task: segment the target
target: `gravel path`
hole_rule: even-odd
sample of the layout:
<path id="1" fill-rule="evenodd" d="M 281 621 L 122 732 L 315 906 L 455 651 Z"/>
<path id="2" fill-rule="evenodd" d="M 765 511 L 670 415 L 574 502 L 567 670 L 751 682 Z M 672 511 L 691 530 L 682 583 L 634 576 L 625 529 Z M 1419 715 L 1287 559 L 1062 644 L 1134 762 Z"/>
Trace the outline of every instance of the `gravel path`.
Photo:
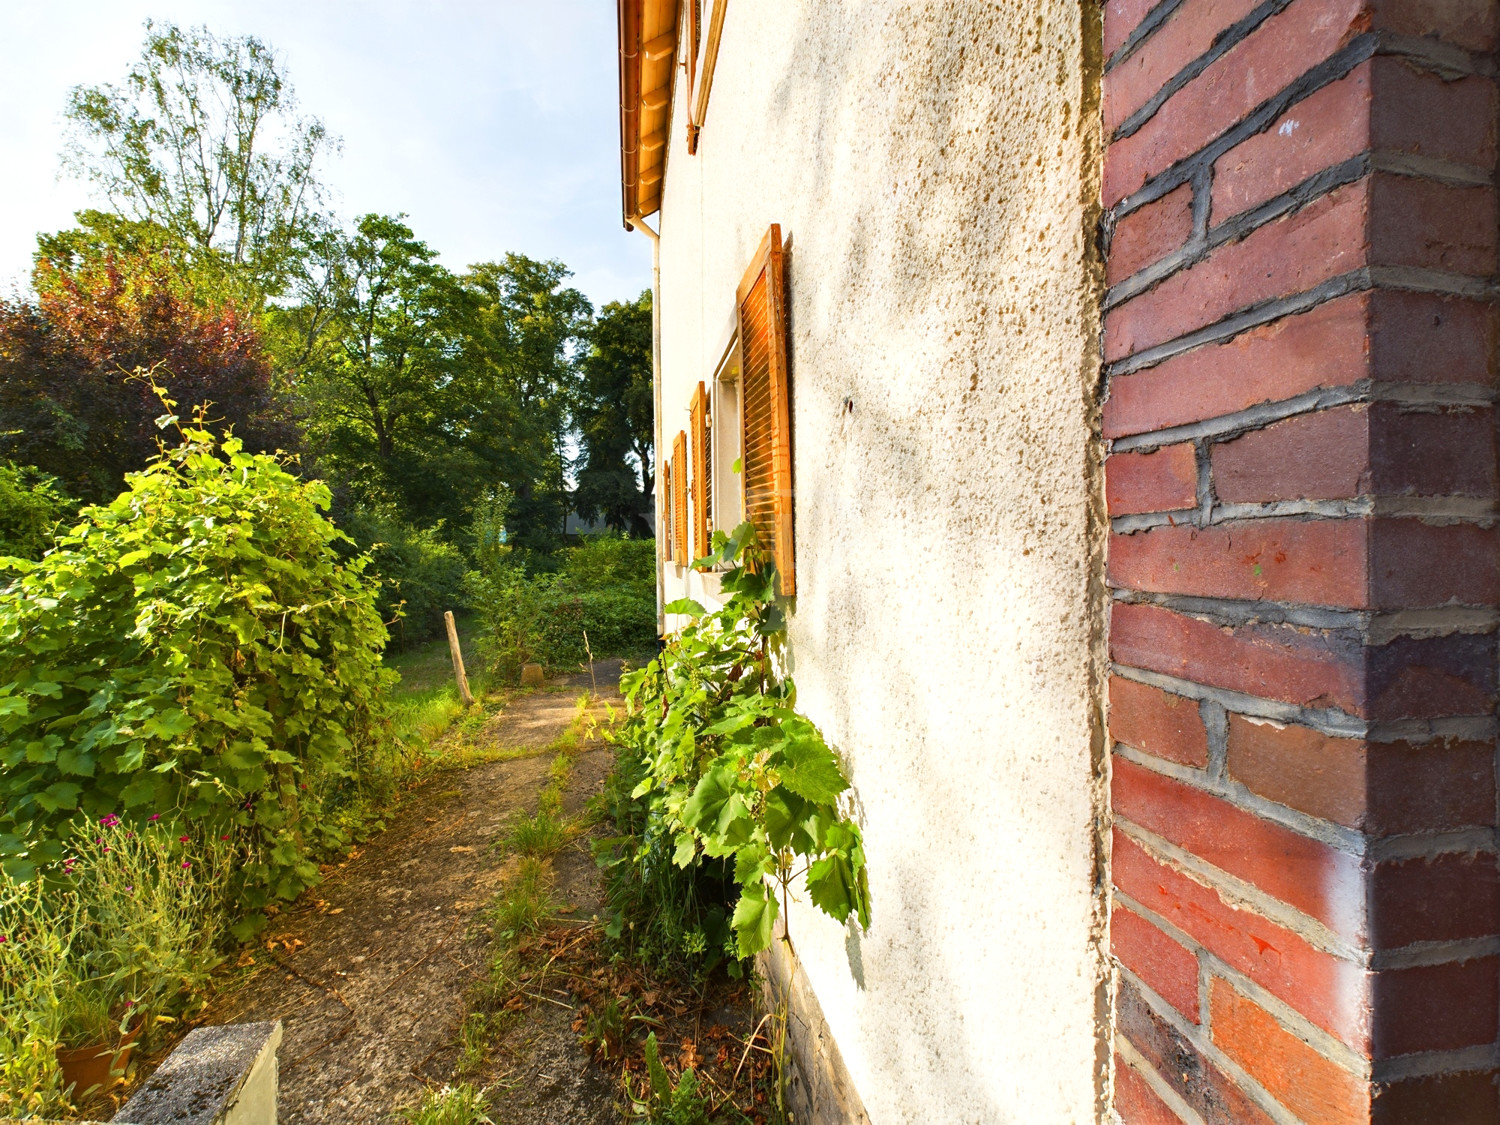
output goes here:
<path id="1" fill-rule="evenodd" d="M 573 721 L 578 693 L 591 686 L 588 675 L 555 681 L 545 690 L 517 697 L 480 732 L 479 739 L 496 747 L 533 749 L 537 754 L 438 774 L 405 799 L 385 830 L 291 909 L 272 919 L 243 981 L 216 1000 L 205 1022 L 222 1023 L 280 1018 L 286 1031 L 280 1050 L 280 1120 L 286 1125 L 375 1125 L 420 1099 L 423 1088 L 451 1077 L 466 990 L 485 972 L 485 940 L 479 913 L 499 889 L 503 856 L 494 845 L 515 815 L 530 815 L 546 782 L 550 756 L 543 752 Z M 616 1122 L 611 1089 L 576 1046 L 565 1011 L 532 1013 L 510 1066 L 497 1122 Z M 597 909 L 598 876 L 584 840 L 556 855 L 557 894 L 580 919 Z M 603 785 L 612 757 L 601 747 L 579 747 L 564 807 L 573 814 Z M 617 702 L 618 662 L 603 662 L 594 668 L 601 698 Z"/>

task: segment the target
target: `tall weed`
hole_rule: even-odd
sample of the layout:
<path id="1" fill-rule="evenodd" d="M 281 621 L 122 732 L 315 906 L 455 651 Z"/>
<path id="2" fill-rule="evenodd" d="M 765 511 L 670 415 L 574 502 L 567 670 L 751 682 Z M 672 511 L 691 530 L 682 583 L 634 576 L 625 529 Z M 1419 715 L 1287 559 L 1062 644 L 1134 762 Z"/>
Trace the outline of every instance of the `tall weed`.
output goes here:
<path id="1" fill-rule="evenodd" d="M 68 1105 L 57 1067 L 56 1048 L 110 1044 L 133 1025 L 178 1020 L 188 1013 L 218 960 L 215 946 L 223 931 L 232 852 L 228 840 L 192 841 L 151 823 L 134 829 L 107 815 L 57 868 L 23 881 L 0 871 L 0 1058 L 0 1115 L 61 1112 Z"/>

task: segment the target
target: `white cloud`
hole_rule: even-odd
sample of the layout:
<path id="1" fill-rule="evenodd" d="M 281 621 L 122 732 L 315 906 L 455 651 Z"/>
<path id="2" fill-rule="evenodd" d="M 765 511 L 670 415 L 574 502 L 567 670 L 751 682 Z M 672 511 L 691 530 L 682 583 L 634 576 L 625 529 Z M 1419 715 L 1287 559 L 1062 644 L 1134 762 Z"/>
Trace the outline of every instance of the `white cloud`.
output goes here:
<path id="1" fill-rule="evenodd" d="M 622 230 L 619 211 L 614 3 L 604 0 L 450 0 L 427 3 L 392 0 L 51 0 L 0 5 L 0 195 L 0 282 L 15 284 L 28 270 L 36 232 L 69 226 L 72 212 L 91 203 L 86 186 L 58 176 L 64 102 L 72 86 L 119 80 L 138 53 L 145 18 L 206 25 L 219 34 L 254 34 L 281 51 L 305 112 L 321 117 L 344 142 L 344 152 L 323 169 L 343 214 L 405 211 L 413 228 L 454 268 L 514 251 L 563 260 L 576 274 L 576 282 L 596 303 L 634 295 L 649 283 L 649 247 L 643 237 Z"/>

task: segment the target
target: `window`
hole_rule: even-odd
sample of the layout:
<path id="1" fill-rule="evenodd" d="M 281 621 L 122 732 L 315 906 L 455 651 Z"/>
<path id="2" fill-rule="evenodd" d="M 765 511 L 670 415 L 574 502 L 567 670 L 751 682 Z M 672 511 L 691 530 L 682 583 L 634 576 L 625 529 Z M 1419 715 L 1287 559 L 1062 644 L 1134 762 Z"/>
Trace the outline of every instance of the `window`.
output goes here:
<path id="1" fill-rule="evenodd" d="M 743 521 L 740 473 L 735 472 L 734 463 L 741 458 L 740 373 L 739 341 L 737 333 L 729 345 L 714 376 L 710 420 L 710 461 L 712 469 L 711 494 L 713 526 L 729 533 Z"/>
<path id="2" fill-rule="evenodd" d="M 699 382 L 691 400 L 690 411 L 692 482 L 692 559 L 701 558 L 708 554 L 711 526 L 710 471 L 711 457 L 709 401 L 704 382 Z"/>
<path id="3" fill-rule="evenodd" d="M 689 155 L 696 153 L 700 133 L 705 121 L 712 82 L 721 38 L 727 0 L 715 0 L 705 26 L 702 11 L 702 0 L 691 0 L 691 9 L 693 54 L 690 70 L 688 140 Z"/>
<path id="4" fill-rule="evenodd" d="M 673 545 L 675 540 L 673 523 L 674 507 L 673 474 L 672 465 L 669 460 L 663 460 L 658 498 L 660 507 L 658 526 L 663 559 L 669 562 L 674 561 Z"/>
<path id="5" fill-rule="evenodd" d="M 687 501 L 687 439 L 685 431 L 680 431 L 674 440 L 671 465 L 672 489 L 671 493 L 672 513 L 672 533 L 671 546 L 674 559 L 679 566 L 688 566 L 693 558 L 689 555 Z"/>
<path id="6" fill-rule="evenodd" d="M 776 567 L 778 592 L 785 597 L 794 594 L 792 442 L 787 365 L 783 252 L 779 225 L 772 224 L 742 279 L 737 294 L 741 361 L 741 423 L 742 493 L 745 516 L 755 528 L 762 549 Z"/>

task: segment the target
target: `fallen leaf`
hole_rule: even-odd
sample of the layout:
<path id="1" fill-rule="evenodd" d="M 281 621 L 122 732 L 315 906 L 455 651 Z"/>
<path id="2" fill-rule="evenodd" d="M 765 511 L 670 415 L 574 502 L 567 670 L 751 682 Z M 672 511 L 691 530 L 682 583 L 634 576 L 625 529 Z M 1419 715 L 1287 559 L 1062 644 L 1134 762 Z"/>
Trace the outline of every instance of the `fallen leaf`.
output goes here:
<path id="1" fill-rule="evenodd" d="M 327 914 L 332 915 L 336 915 L 341 914 L 344 910 L 344 908 L 340 907 L 338 908 L 334 908 L 327 911 Z"/>
<path id="2" fill-rule="evenodd" d="M 474 847 L 470 846 L 454 846 L 449 848 L 451 853 L 463 853 L 467 854 L 475 851 Z"/>

